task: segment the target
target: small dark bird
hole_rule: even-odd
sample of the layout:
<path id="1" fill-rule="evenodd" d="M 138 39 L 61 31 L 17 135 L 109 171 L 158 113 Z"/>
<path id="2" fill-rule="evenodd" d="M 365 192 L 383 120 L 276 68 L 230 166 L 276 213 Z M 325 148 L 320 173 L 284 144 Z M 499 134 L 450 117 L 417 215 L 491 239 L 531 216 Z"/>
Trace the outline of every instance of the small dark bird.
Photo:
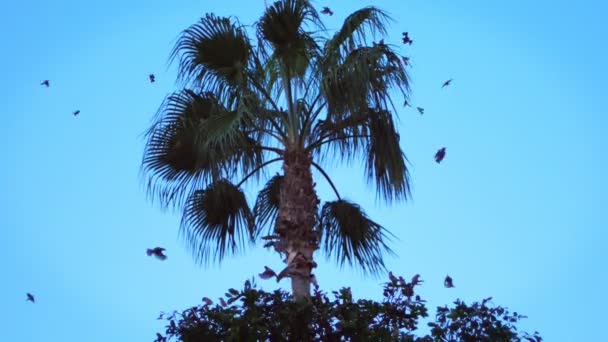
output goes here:
<path id="1" fill-rule="evenodd" d="M 26 293 L 27 298 L 26 301 L 31 301 L 29 302 L 35 303 L 35 299 L 33 295 L 29 293 Z"/>
<path id="2" fill-rule="evenodd" d="M 448 275 L 447 275 L 444 281 L 444 286 L 447 288 L 454 288 L 453 282 L 452 278 Z"/>
<path id="3" fill-rule="evenodd" d="M 260 278 L 265 279 L 263 280 L 269 279 L 273 277 L 276 277 L 277 275 L 273 270 L 266 266 L 264 266 L 265 270 L 264 272 L 259 274 Z"/>
<path id="4" fill-rule="evenodd" d="M 45 80 L 39 85 L 43 85 L 47 87 L 47 89 L 50 85 L 49 80 Z"/>
<path id="5" fill-rule="evenodd" d="M 388 275 L 389 275 L 389 278 L 392 283 L 396 283 L 398 282 L 398 278 L 393 275 L 392 271 L 390 271 Z"/>
<path id="6" fill-rule="evenodd" d="M 415 274 L 417 275 L 414 275 L 411 281 L 412 285 L 416 286 L 417 285 L 422 283 L 423 281 L 424 280 L 420 279 L 420 275 L 419 274 Z"/>
<path id="7" fill-rule="evenodd" d="M 322 11 L 321 12 L 322 14 L 326 14 L 330 16 L 332 16 L 334 14 L 332 10 L 328 7 L 323 7 Z"/>
<path id="8" fill-rule="evenodd" d="M 410 58 L 405 56 L 402 56 L 402 60 L 404 64 L 404 65 L 408 66 L 409 64 Z"/>
<path id="9" fill-rule="evenodd" d="M 165 249 L 160 247 L 156 247 L 152 249 L 147 249 L 147 255 L 150 256 L 154 255 L 156 257 L 161 260 L 165 260 L 167 257 L 164 253 Z"/>
<path id="10" fill-rule="evenodd" d="M 149 77 L 150 82 L 153 83 L 155 82 L 155 76 L 154 74 L 150 74 Z"/>
<path id="11" fill-rule="evenodd" d="M 80 110 L 77 110 L 73 112 L 73 115 L 76 116 L 80 114 Z"/>
<path id="12" fill-rule="evenodd" d="M 213 302 L 210 298 L 206 297 L 203 297 L 202 300 L 205 304 L 207 306 L 214 304 L 213 303 Z"/>
<path id="13" fill-rule="evenodd" d="M 410 39 L 409 36 L 408 32 L 404 32 L 402 33 L 403 37 L 402 38 L 403 44 L 407 44 L 411 45 L 413 42 L 414 41 Z"/>
<path id="14" fill-rule="evenodd" d="M 442 89 L 450 85 L 453 79 L 448 79 L 450 80 L 445 81 L 442 86 Z"/>
<path id="15" fill-rule="evenodd" d="M 440 164 L 445 157 L 446 153 L 446 149 L 445 147 L 441 147 L 443 148 L 439 149 L 435 155 L 435 161 Z"/>
<path id="16" fill-rule="evenodd" d="M 421 116 L 422 115 L 424 114 L 424 108 L 420 107 L 417 107 L 417 109 Z"/>

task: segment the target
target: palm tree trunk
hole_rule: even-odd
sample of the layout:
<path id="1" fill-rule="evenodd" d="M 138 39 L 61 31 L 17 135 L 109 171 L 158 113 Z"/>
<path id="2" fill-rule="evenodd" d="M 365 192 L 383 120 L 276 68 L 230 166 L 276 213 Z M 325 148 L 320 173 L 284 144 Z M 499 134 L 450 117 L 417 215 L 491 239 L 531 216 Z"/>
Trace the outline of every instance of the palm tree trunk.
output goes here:
<path id="1" fill-rule="evenodd" d="M 312 158 L 309 154 L 298 150 L 294 151 L 287 150 L 284 155 L 284 162 L 283 166 L 284 176 L 279 199 L 280 206 L 275 228 L 277 233 L 285 246 L 283 251 L 287 256 L 285 261 L 287 266 L 280 276 L 290 277 L 292 282 L 292 294 L 296 300 L 310 296 L 310 287 L 312 279 L 312 269 L 317 266 L 313 259 L 313 253 L 318 247 L 318 236 L 314 231 L 317 209 L 319 202 L 315 192 L 311 169 Z"/>

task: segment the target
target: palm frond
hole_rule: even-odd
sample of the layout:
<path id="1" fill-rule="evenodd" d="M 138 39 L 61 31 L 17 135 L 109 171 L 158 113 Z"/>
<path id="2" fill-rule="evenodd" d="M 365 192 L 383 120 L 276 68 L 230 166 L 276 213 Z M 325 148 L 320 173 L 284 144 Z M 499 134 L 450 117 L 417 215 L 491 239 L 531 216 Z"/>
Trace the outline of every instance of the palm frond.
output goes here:
<path id="1" fill-rule="evenodd" d="M 242 190 L 226 180 L 219 180 L 209 185 L 205 190 L 198 190 L 189 197 L 184 208 L 180 230 L 192 252 L 195 259 L 198 263 L 204 264 L 212 260 L 220 262 L 227 254 L 235 254 L 245 248 L 253 239 L 254 227 L 252 214 Z"/>
<path id="2" fill-rule="evenodd" d="M 392 114 L 386 110 L 380 110 L 371 115 L 368 128 L 369 132 L 369 136 L 366 154 L 367 154 L 367 160 L 365 166 L 365 170 L 368 180 L 376 184 L 377 188 L 377 194 L 383 197 L 388 201 L 403 199 L 407 199 L 410 195 L 410 180 L 409 171 L 407 167 L 407 159 L 400 146 L 400 137 L 396 130 L 392 118 Z"/>
<path id="3" fill-rule="evenodd" d="M 377 34 L 383 35 L 387 34 L 386 26 L 389 20 L 391 19 L 387 13 L 373 6 L 369 6 L 356 11 L 349 15 L 344 21 L 340 29 L 335 33 L 333 37 L 326 42 L 325 47 L 325 56 L 333 58 L 340 58 L 361 45 L 368 45 L 367 34 L 369 32 L 374 36 Z"/>
<path id="4" fill-rule="evenodd" d="M 275 2 L 272 6 L 268 7 L 257 24 L 257 33 L 263 53 L 269 61 L 277 59 L 295 75 L 302 77 L 308 67 L 313 56 L 318 56 L 320 48 L 317 42 L 306 29 L 308 25 L 315 29 L 324 28 L 317 12 L 308 0 L 281 0 Z M 264 46 L 270 46 L 272 52 L 267 52 Z"/>
<path id="5" fill-rule="evenodd" d="M 405 99 L 408 99 L 409 87 L 409 79 L 404 65 L 398 55 L 387 45 L 378 44 L 371 47 L 365 46 L 354 49 L 346 57 L 343 63 L 327 66 L 322 77 L 322 92 L 328 105 L 328 118 L 342 118 L 370 107 L 388 109 L 392 102 L 389 91 L 393 88 L 397 88 Z"/>
<path id="6" fill-rule="evenodd" d="M 346 200 L 337 200 L 339 201 L 326 202 L 321 210 L 319 226 L 322 233 L 322 246 L 328 258 L 333 257 L 340 267 L 347 263 L 351 266 L 358 266 L 366 273 L 375 275 L 384 270 L 383 253 L 393 253 L 385 242 L 388 232 L 382 226 L 371 220 L 367 216 L 359 206 Z"/>
<path id="7" fill-rule="evenodd" d="M 279 200 L 280 190 L 283 183 L 283 175 L 277 174 L 268 181 L 262 190 L 258 194 L 254 208 L 256 227 L 256 235 L 259 235 L 266 226 L 270 232 L 274 228 L 272 225 L 277 217 L 279 208 Z"/>
<path id="8" fill-rule="evenodd" d="M 181 205 L 183 200 L 193 191 L 214 180 L 234 175 L 237 171 L 247 172 L 263 161 L 263 155 L 259 142 L 237 129 L 227 130 L 219 125 L 208 125 L 210 119 L 224 115 L 228 112 L 211 95 L 198 95 L 189 89 L 169 96 L 160 108 L 154 124 L 148 132 L 142 165 L 142 172 L 148 180 L 148 194 L 160 200 L 161 206 L 165 207 L 171 204 Z M 223 134 L 232 136 L 232 139 L 215 139 Z M 222 127 L 225 133 L 220 133 Z"/>
<path id="9" fill-rule="evenodd" d="M 380 110 L 369 108 L 365 112 L 361 111 L 336 122 L 328 121 L 320 121 L 315 127 L 315 135 L 323 137 L 309 146 L 320 159 L 337 155 L 344 161 L 348 163 L 358 156 L 364 156 L 365 174 L 368 181 L 376 185 L 377 194 L 389 202 L 394 200 L 407 199 L 410 195 L 410 178 L 407 163 L 407 159 L 400 146 L 400 137 L 395 126 L 392 113 L 387 110 Z"/>
<path id="10" fill-rule="evenodd" d="M 229 18 L 216 16 L 212 14 L 206 14 L 200 21 L 182 32 L 171 54 L 170 60 L 179 59 L 179 71 L 178 78 L 187 83 L 192 82 L 199 88 L 218 94 L 222 94 L 230 88 L 239 85 L 246 80 L 245 76 L 251 52 L 251 44 L 244 30 Z"/>

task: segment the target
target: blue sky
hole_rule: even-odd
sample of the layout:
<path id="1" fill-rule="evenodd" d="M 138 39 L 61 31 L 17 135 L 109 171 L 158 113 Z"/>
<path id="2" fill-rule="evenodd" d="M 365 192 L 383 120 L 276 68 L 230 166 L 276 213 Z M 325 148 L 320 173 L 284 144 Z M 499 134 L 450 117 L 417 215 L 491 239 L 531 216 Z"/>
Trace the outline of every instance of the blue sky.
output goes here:
<path id="1" fill-rule="evenodd" d="M 415 44 L 402 51 L 411 57 L 412 103 L 427 109 L 423 117 L 410 108 L 399 113 L 402 144 L 412 164 L 413 201 L 390 206 L 375 201 L 361 174 L 341 166 L 329 169 L 343 196 L 360 203 L 371 217 L 388 228 L 400 239 L 390 244 L 400 257 L 387 259 L 389 270 L 408 277 L 419 272 L 425 281 L 420 291 L 432 308 L 460 298 L 470 301 L 494 296 L 494 302 L 530 316 L 522 327 L 540 331 L 547 341 L 598 340 L 605 304 L 607 224 L 600 210 L 605 209 L 606 171 L 604 130 L 608 127 L 602 97 L 608 77 L 605 18 L 608 5 L 600 1 L 521 0 L 503 1 L 460 0 L 360 1 L 316 1 L 318 6 L 331 6 L 336 15 L 326 20 L 328 28 L 336 28 L 350 11 L 372 4 L 390 12 L 395 20 L 385 41 L 398 44 L 401 31 L 408 31 Z M 263 10 L 264 1 L 213 2 L 186 0 L 164 1 L 148 0 L 88 2 L 61 0 L 50 2 L 36 0 L 5 4 L 0 19 L 3 133 L 0 138 L 3 166 L 0 170 L 0 260 L 3 277 L 0 287 L 2 339 L 25 341 L 151 341 L 161 326 L 157 313 L 199 304 L 202 296 L 216 297 L 262 270 L 264 265 L 279 267 L 279 258 L 259 247 L 209 268 L 196 267 L 178 235 L 179 214 L 160 211 L 147 200 L 138 173 L 144 142 L 141 135 L 166 94 L 176 89 L 174 68 L 167 69 L 167 57 L 179 32 L 207 12 L 237 16 L 245 23 L 253 23 Z M 323 289 L 351 286 L 356 297 L 379 297 L 382 280 L 363 277 L 355 270 L 337 268 L 321 256 L 317 276 Z M 145 255 L 146 247 L 166 246 L 169 259 L 162 263 Z M 440 146 L 447 146 L 447 157 L 440 166 L 433 162 L 433 155 Z M 318 178 L 319 197 L 333 200 L 329 186 Z M 456 289 L 443 289 L 442 281 L 447 272 L 453 276 Z M 38 296 L 35 306 L 25 302 L 26 291 Z M 449 89 L 439 89 L 447 78 L 455 79 Z M 264 289 L 275 289 L 275 283 L 257 281 Z M 146 75 L 155 72 L 158 82 L 150 85 Z M 51 80 L 51 88 L 38 86 L 43 79 Z M 70 114 L 80 108 L 79 118 Z"/>

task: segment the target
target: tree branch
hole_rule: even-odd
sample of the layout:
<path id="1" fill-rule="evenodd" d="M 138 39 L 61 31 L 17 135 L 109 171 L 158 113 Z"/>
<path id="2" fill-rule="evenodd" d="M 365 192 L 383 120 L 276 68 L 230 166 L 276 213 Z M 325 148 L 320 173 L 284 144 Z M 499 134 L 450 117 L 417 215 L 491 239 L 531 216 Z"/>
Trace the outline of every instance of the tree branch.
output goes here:
<path id="1" fill-rule="evenodd" d="M 237 188 L 241 186 L 245 181 L 257 172 L 266 166 L 270 164 L 284 159 L 281 157 L 279 158 L 272 159 L 263 163 L 248 174 L 236 185 Z"/>

